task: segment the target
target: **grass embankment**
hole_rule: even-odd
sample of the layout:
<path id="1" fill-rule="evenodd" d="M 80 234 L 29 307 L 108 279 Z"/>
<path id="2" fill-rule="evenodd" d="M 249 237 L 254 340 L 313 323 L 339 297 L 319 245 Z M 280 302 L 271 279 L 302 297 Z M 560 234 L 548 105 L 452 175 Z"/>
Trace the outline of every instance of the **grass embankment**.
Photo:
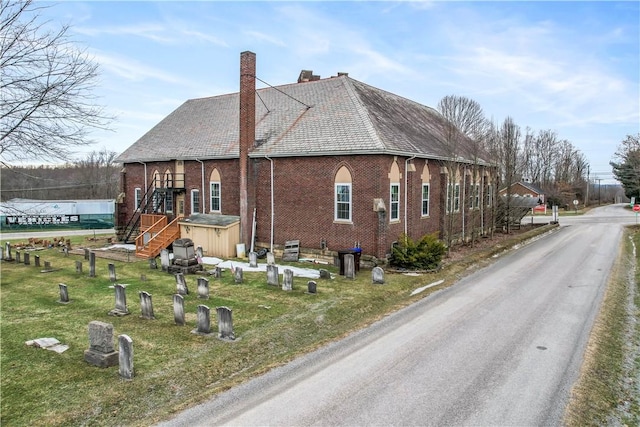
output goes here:
<path id="1" fill-rule="evenodd" d="M 610 279 L 601 309 L 590 338 L 580 378 L 572 390 L 572 397 L 565 415 L 565 422 L 567 426 L 640 425 L 640 324 L 638 320 L 640 316 L 640 226 L 625 228 L 624 242 Z"/>
<path id="2" fill-rule="evenodd" d="M 198 300 L 195 275 L 188 275 L 187 280 L 191 293 L 185 297 L 186 326 L 175 326 L 171 298 L 176 291 L 175 276 L 156 270 L 150 270 L 146 261 L 120 262 L 96 258 L 97 277 L 89 278 L 87 261 L 83 262 L 84 273 L 76 273 L 75 260 L 84 260 L 82 255 L 65 256 L 58 248 L 31 252 L 31 266 L 3 261 L 1 284 L 1 425 L 6 426 L 53 425 L 148 425 L 186 407 L 202 401 L 249 378 L 362 327 L 444 286 L 448 286 L 495 254 L 551 227 L 545 226 L 472 251 L 459 261 L 449 263 L 439 272 L 418 277 L 387 274 L 385 285 L 372 285 L 370 271 L 363 269 L 354 281 L 338 276 L 332 280 L 318 280 L 318 294 L 306 294 L 308 279 L 294 278 L 294 291 L 288 292 L 266 285 L 265 273 L 245 273 L 245 283 L 235 285 L 231 273 L 227 270 L 221 279 L 210 279 L 210 300 Z M 133 340 L 135 378 L 130 381 L 120 379 L 117 367 L 99 369 L 86 363 L 83 354 L 88 347 L 88 322 L 98 320 L 113 324 L 115 335 L 128 334 Z M 211 307 L 212 330 L 217 331 L 214 307 L 225 306 L 232 308 L 236 342 L 231 343 L 190 333 L 195 327 L 197 308 L 201 303 Z M 108 272 L 109 262 L 116 264 L 118 283 L 127 284 L 126 293 L 130 316 L 112 317 L 107 314 L 114 306 L 114 293 Z M 61 354 L 26 346 L 25 341 L 44 337 L 54 337 L 71 348 Z M 147 291 L 153 295 L 155 320 L 140 319 L 139 291 Z M 445 280 L 443 285 L 410 297 L 411 290 L 441 279 Z M 45 273 L 33 265 L 36 253 L 43 263 L 48 260 L 57 271 Z M 67 284 L 71 304 L 59 304 L 59 283 Z M 87 244 L 83 237 L 71 237 L 73 247 Z M 326 267 L 336 275 L 335 267 Z"/>

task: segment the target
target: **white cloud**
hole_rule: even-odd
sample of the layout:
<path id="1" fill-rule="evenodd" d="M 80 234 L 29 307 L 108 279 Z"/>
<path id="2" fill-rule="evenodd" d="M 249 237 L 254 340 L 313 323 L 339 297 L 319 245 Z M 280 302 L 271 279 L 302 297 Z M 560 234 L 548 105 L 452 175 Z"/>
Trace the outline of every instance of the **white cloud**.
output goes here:
<path id="1" fill-rule="evenodd" d="M 246 31 L 245 34 L 251 39 L 255 39 L 261 41 L 267 42 L 267 43 L 282 47 L 285 47 L 286 45 L 280 38 L 271 36 L 257 31 Z"/>

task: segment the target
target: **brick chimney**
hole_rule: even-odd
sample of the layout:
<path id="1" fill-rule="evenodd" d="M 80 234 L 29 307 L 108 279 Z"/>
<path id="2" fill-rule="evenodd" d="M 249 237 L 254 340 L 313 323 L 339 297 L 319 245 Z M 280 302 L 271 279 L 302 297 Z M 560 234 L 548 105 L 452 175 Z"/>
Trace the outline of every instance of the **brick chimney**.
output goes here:
<path id="1" fill-rule="evenodd" d="M 249 208 L 248 194 L 249 180 L 249 153 L 255 142 L 255 96 L 256 85 L 255 81 L 256 69 L 256 55 L 252 52 L 246 51 L 241 53 L 240 64 L 240 81 L 239 142 L 239 177 L 240 189 L 239 193 L 240 217 L 240 235 L 241 243 L 244 243 L 247 251 L 250 249 L 252 213 Z"/>

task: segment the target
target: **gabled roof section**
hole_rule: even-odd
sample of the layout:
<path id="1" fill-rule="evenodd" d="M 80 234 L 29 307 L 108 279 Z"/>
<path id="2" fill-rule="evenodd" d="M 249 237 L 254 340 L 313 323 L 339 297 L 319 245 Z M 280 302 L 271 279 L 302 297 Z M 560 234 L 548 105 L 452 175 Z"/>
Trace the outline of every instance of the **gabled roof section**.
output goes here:
<path id="1" fill-rule="evenodd" d="M 392 154 L 444 159 L 456 158 L 487 163 L 489 159 L 486 154 L 473 156 L 471 140 L 455 131 L 455 144 L 448 143 L 446 120 L 436 110 L 341 75 L 342 76 L 260 89 L 256 91 L 256 144 L 249 157 L 287 157 L 362 154 Z M 149 131 L 118 157 L 118 161 L 125 162 L 228 158 L 239 158 L 239 93 L 189 100 L 183 104 Z"/>

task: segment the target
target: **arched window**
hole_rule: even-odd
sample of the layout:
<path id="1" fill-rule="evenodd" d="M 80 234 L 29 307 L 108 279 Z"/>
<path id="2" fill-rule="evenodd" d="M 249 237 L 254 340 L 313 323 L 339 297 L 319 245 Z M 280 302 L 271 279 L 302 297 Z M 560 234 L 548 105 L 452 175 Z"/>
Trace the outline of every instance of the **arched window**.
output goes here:
<path id="1" fill-rule="evenodd" d="M 352 179 L 351 174 L 346 166 L 342 166 L 335 175 L 334 184 L 335 192 L 334 219 L 335 221 L 352 222 Z"/>
<path id="2" fill-rule="evenodd" d="M 426 161 L 421 175 L 422 185 L 421 197 L 422 201 L 421 206 L 422 206 L 421 215 L 424 217 L 429 216 L 430 206 L 430 174 L 427 161 Z"/>
<path id="3" fill-rule="evenodd" d="M 453 178 L 447 174 L 447 186 L 446 190 L 447 194 L 446 201 L 446 213 L 459 212 L 460 208 L 460 177 L 459 170 L 456 168 Z"/>
<path id="4" fill-rule="evenodd" d="M 402 177 L 400 173 L 399 167 L 395 159 L 391 166 L 390 172 L 388 176 L 390 180 L 390 197 L 389 204 L 390 208 L 389 221 L 399 221 L 400 217 L 400 181 Z"/>
<path id="5" fill-rule="evenodd" d="M 210 212 L 221 213 L 221 179 L 219 171 L 215 167 L 210 176 Z"/>

